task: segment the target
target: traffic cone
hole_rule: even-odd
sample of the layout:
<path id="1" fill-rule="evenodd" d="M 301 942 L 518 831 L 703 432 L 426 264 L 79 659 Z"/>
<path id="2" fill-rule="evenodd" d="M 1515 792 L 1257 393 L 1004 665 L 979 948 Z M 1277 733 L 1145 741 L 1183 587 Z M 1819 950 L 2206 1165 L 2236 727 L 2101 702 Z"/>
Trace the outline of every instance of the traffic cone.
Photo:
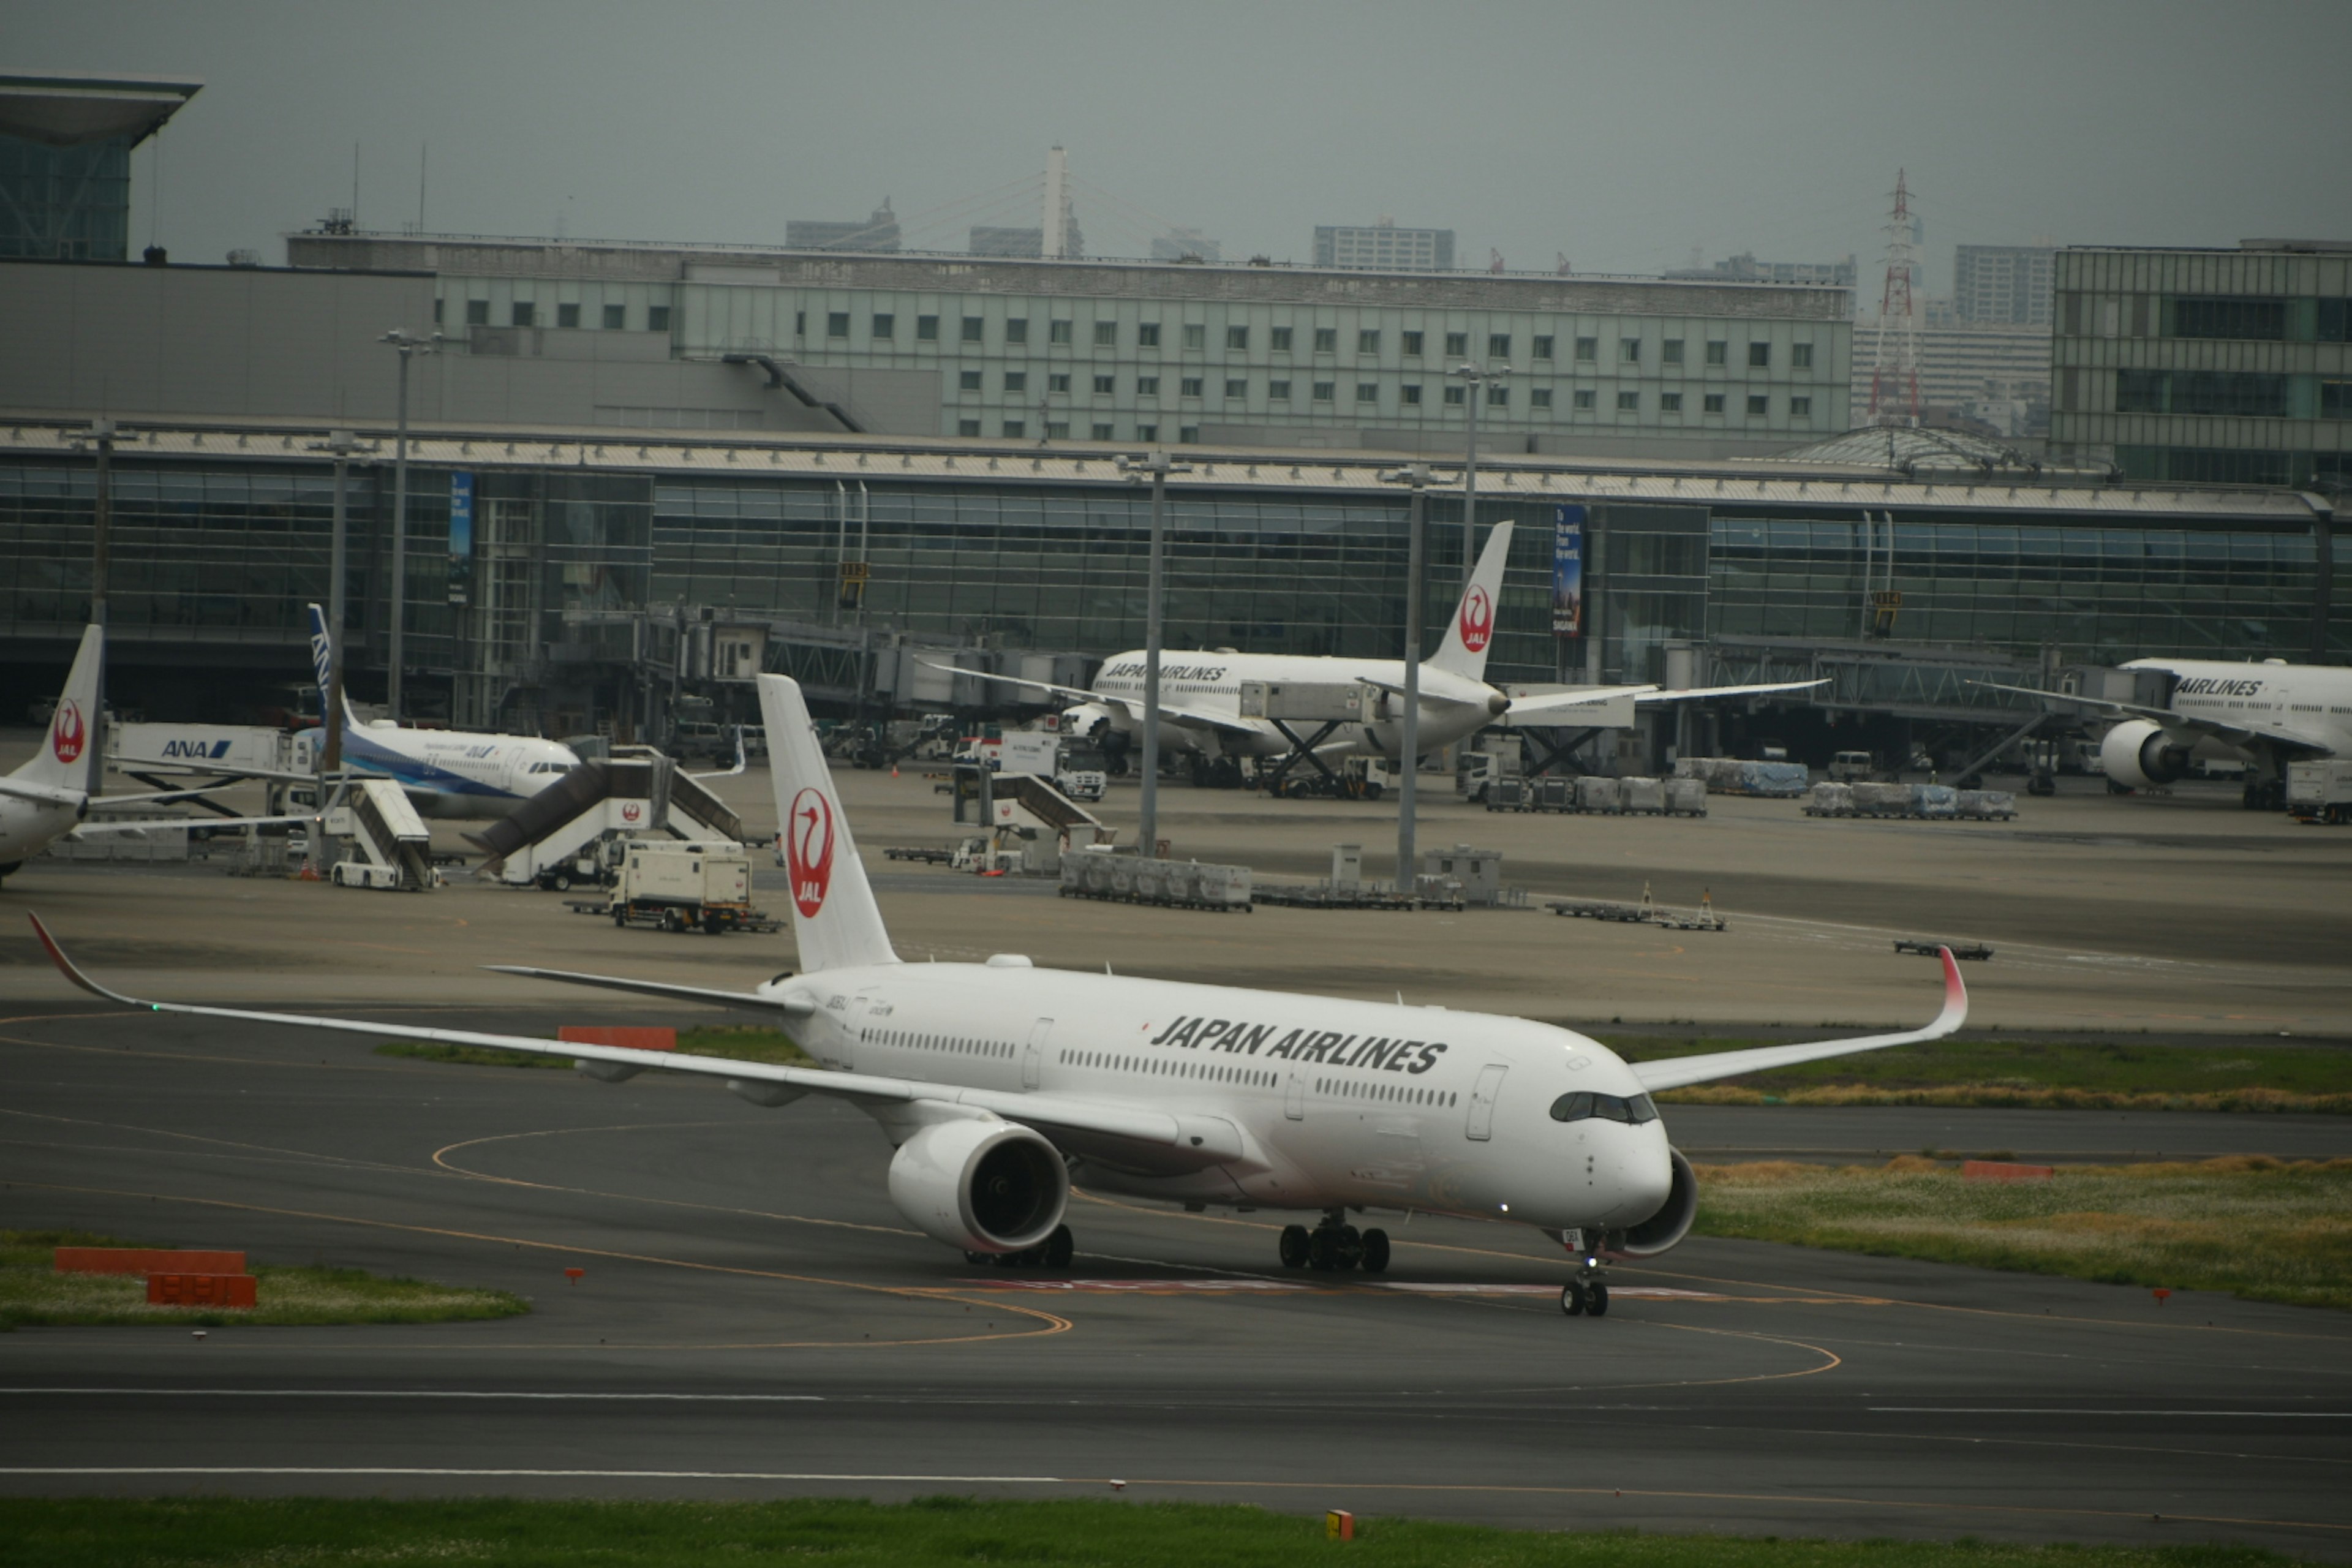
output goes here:
<path id="1" fill-rule="evenodd" d="M 899 770 L 897 764 L 894 763 L 891 769 L 891 776 L 894 780 L 899 777 Z"/>

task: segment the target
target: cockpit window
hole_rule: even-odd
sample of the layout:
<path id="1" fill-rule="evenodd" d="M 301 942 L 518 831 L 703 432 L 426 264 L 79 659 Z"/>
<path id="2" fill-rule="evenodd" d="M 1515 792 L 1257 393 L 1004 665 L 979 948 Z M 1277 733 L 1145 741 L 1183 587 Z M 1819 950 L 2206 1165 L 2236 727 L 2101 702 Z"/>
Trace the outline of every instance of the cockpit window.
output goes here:
<path id="1" fill-rule="evenodd" d="M 1648 1094 L 1622 1097 L 1592 1092 L 1578 1091 L 1561 1095 L 1549 1109 L 1552 1119 L 1564 1122 L 1595 1118 L 1638 1125 L 1657 1120 L 1658 1114 Z"/>

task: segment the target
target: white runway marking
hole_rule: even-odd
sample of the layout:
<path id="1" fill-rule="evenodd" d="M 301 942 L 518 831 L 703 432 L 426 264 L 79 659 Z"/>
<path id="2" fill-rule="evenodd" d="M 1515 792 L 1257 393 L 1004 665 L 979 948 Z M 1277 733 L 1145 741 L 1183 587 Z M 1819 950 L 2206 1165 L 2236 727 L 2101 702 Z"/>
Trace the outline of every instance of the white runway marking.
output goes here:
<path id="1" fill-rule="evenodd" d="M 1048 1485 L 1074 1484 L 1063 1478 L 1040 1476 L 660 1470 L 385 1467 L 0 1467 L 0 1476 L 221 1477 L 225 1476 L 496 1478 L 691 1479 L 761 1481 L 961 1483 Z"/>
<path id="2" fill-rule="evenodd" d="M 2175 1417 L 2225 1417 L 2278 1419 L 2352 1419 L 2352 1411 L 2290 1411 L 2021 1407 L 1870 1406 L 1870 1412 L 1952 1415 L 2154 1416 Z"/>
<path id="3" fill-rule="evenodd" d="M 825 1396 L 809 1394 L 551 1392 L 373 1389 L 41 1387 L 0 1387 L 0 1395 L 124 1395 L 142 1397 L 224 1397 L 426 1399 L 537 1401 L 625 1401 L 745 1403 L 823 1402 Z"/>

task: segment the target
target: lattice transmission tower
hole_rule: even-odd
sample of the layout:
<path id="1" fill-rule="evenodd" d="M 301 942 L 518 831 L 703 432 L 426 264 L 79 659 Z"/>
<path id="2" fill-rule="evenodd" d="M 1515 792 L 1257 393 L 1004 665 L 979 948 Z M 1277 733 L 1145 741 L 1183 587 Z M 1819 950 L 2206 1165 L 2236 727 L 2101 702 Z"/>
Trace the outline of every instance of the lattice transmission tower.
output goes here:
<path id="1" fill-rule="evenodd" d="M 1889 237 L 1868 414 L 1871 424 L 1919 424 L 1921 416 L 1916 309 L 1913 280 L 1918 264 L 1914 223 L 1909 213 L 1906 173 L 1899 169 L 1891 220 L 1885 229 Z"/>

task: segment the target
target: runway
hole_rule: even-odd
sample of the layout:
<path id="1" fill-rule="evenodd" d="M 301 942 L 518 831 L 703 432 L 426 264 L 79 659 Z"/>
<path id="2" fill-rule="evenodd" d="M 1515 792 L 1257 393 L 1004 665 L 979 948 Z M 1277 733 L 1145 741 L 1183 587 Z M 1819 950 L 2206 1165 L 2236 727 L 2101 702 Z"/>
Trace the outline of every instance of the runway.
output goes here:
<path id="1" fill-rule="evenodd" d="M 1617 1307 L 1601 1321 L 1559 1314 L 1559 1262 L 1535 1235 L 1462 1223 L 1395 1225 L 1396 1264 L 1381 1278 L 1289 1274 L 1274 1265 L 1274 1215 L 1191 1215 L 1082 1197 L 1070 1212 L 1080 1255 L 1067 1275 L 974 1268 L 908 1230 L 883 1194 L 887 1143 L 860 1112 L 813 1100 L 764 1112 L 699 1084 L 400 1061 L 302 1033 L 63 1005 L 17 1006 L 0 1026 L 0 1224 L 96 1228 L 168 1244 L 246 1247 L 261 1262 L 329 1261 L 528 1293 L 537 1310 L 499 1323 L 310 1330 L 28 1330 L 0 1337 L 0 1487 L 8 1492 L 910 1496 L 939 1491 L 1177 1498 L 1472 1519 L 1518 1527 L 2169 1542 L 2224 1539 L 2336 1558 L 2352 1551 L 2352 1325 L 2331 1314 L 1749 1244 L 1698 1241 L 1620 1278 Z M 2214 1142 L 2259 1142 L 2282 1118 L 2155 1118 Z M 1802 1139 L 1868 1137 L 1872 1111 L 1818 1112 L 1788 1123 Z M 1748 1135 L 1712 1107 L 1670 1113 L 1696 1149 Z M 443 1024 L 547 1030 L 564 1016 L 434 1013 Z M 2090 1146 L 2095 1120 L 2055 1119 L 2049 1142 Z"/>

